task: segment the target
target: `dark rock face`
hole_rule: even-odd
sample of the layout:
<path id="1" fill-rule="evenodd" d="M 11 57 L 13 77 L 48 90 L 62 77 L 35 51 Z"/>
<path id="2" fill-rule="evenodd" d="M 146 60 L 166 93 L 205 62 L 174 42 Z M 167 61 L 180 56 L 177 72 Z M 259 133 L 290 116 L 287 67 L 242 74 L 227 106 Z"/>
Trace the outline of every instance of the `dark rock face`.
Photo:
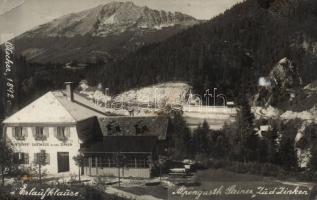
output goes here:
<path id="1" fill-rule="evenodd" d="M 260 85 L 258 93 L 254 96 L 254 105 L 266 106 L 287 101 L 293 101 L 296 95 L 296 90 L 302 86 L 302 79 L 298 72 L 298 68 L 294 66 L 292 62 L 287 58 L 283 58 L 274 66 L 270 72 L 269 76 L 265 79 L 268 83 L 264 87 Z"/>
<path id="2" fill-rule="evenodd" d="M 285 90 L 294 88 L 299 86 L 302 84 L 302 80 L 298 72 L 298 70 L 288 58 L 283 58 L 276 64 L 270 73 L 270 78 L 274 81 L 274 85 L 279 88 Z"/>

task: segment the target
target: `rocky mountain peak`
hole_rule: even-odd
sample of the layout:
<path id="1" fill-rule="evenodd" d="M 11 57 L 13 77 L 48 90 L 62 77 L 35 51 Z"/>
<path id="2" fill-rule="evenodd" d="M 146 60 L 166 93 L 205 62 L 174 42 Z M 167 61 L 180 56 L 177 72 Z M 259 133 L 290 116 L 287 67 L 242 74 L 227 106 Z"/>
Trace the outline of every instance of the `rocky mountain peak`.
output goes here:
<path id="1" fill-rule="evenodd" d="M 66 15 L 56 19 L 50 22 L 39 26 L 13 39 L 16 45 L 16 52 L 26 57 L 28 61 L 41 63 L 52 62 L 65 64 L 74 61 L 78 61 L 82 63 L 112 62 L 131 52 L 141 47 L 146 44 L 160 42 L 191 26 L 200 22 L 191 16 L 177 12 L 176 13 L 151 9 L 145 6 L 139 6 L 131 2 L 114 2 L 116 1 L 101 5 L 83 11 Z"/>
<path id="2" fill-rule="evenodd" d="M 174 13 L 163 11 L 153 10 L 147 7 L 142 7 L 138 6 L 131 2 L 113 2 L 103 6 L 99 14 L 98 20 L 96 24 L 96 29 L 94 34 L 98 36 L 102 36 L 106 34 L 118 32 L 123 32 L 128 30 L 143 29 L 160 29 L 166 27 L 178 25 L 192 25 L 198 22 L 195 18 L 181 13 Z"/>
<path id="3" fill-rule="evenodd" d="M 36 28 L 28 32 L 28 37 L 45 36 L 58 37 L 62 36 L 67 37 L 72 37 L 78 35 L 87 35 L 104 37 L 110 34 L 119 34 L 123 32 L 148 29 L 152 29 L 159 30 L 166 27 L 170 27 L 178 25 L 183 26 L 190 26 L 199 23 L 199 21 L 192 17 L 178 12 L 174 13 L 165 11 L 154 10 L 147 7 L 136 6 L 133 2 L 110 2 L 110 3 L 76 13 L 70 14 Z"/>

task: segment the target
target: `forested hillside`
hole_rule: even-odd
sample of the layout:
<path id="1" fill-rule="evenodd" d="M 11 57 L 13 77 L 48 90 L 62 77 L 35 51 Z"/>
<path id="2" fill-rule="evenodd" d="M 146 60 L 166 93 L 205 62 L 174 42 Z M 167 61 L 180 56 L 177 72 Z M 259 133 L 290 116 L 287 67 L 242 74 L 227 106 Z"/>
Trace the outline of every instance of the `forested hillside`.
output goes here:
<path id="1" fill-rule="evenodd" d="M 251 92 L 255 89 L 258 77 L 267 75 L 273 67 L 281 58 L 288 57 L 299 69 L 305 84 L 317 78 L 316 58 L 317 42 L 317 2 L 313 0 L 278 0 L 263 1 L 248 0 L 239 4 L 208 22 L 195 26 L 170 38 L 162 43 L 149 45 L 128 56 L 121 61 L 111 64 L 107 64 L 97 70 L 92 70 L 88 75 L 89 81 L 93 83 L 100 81 L 113 90 L 120 91 L 133 87 L 137 87 L 158 82 L 174 80 L 181 80 L 190 82 L 199 94 L 207 88 L 217 87 L 228 95 L 234 98 L 240 93 L 245 93 L 242 86 L 251 86 Z"/>
<path id="2" fill-rule="evenodd" d="M 111 94 L 155 83 L 175 80 L 187 82 L 194 87 L 194 92 L 201 95 L 205 92 L 205 89 L 217 87 L 219 92 L 226 94 L 229 99 L 237 100 L 242 95 L 256 93 L 257 79 L 261 76 L 268 76 L 275 64 L 286 56 L 299 71 L 300 75 L 303 79 L 303 85 L 317 79 L 317 1 L 311 0 L 248 0 L 234 6 L 222 14 L 207 22 L 196 25 L 162 42 L 145 46 L 137 51 L 126 56 L 122 56 L 119 61 L 105 64 L 100 63 L 92 64 L 81 70 L 65 69 L 63 65 L 49 63 L 43 64 L 30 63 L 22 57 L 17 57 L 14 62 L 17 70 L 16 91 L 19 96 L 19 108 L 48 90 L 63 88 L 64 81 L 72 81 L 76 82 L 82 79 L 88 79 L 90 86 L 102 82 L 104 87 L 109 87 Z M 0 60 L 2 64 L 4 56 Z"/>

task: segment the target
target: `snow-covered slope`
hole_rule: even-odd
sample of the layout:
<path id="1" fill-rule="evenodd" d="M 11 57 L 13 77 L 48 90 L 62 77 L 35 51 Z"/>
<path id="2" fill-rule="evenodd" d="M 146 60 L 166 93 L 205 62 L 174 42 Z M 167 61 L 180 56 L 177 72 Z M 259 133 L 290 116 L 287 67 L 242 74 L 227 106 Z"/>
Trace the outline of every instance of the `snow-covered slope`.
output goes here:
<path id="1" fill-rule="evenodd" d="M 118 95 L 113 99 L 117 102 L 124 102 L 135 103 L 148 104 L 152 105 L 155 104 L 159 106 L 166 104 L 182 104 L 186 102 L 186 96 L 189 92 L 192 87 L 186 83 L 180 82 L 166 82 L 168 83 L 163 83 L 150 86 L 138 89 L 135 89 L 124 92 Z"/>

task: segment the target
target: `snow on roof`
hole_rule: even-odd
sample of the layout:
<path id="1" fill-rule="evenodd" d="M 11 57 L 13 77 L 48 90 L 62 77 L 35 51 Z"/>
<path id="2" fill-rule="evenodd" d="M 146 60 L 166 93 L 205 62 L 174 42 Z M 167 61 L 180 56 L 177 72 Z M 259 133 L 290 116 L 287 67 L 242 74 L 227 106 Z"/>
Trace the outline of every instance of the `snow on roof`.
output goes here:
<path id="1" fill-rule="evenodd" d="M 106 115 L 99 111 L 77 100 L 78 95 L 75 95 L 75 101 L 73 102 L 69 101 L 66 96 L 62 91 L 56 91 L 52 92 L 48 92 L 33 102 L 3 121 L 5 124 L 28 123 L 71 123 L 73 124 L 79 121 L 90 118 L 95 116 L 100 117 L 100 116 L 105 117 Z"/>

